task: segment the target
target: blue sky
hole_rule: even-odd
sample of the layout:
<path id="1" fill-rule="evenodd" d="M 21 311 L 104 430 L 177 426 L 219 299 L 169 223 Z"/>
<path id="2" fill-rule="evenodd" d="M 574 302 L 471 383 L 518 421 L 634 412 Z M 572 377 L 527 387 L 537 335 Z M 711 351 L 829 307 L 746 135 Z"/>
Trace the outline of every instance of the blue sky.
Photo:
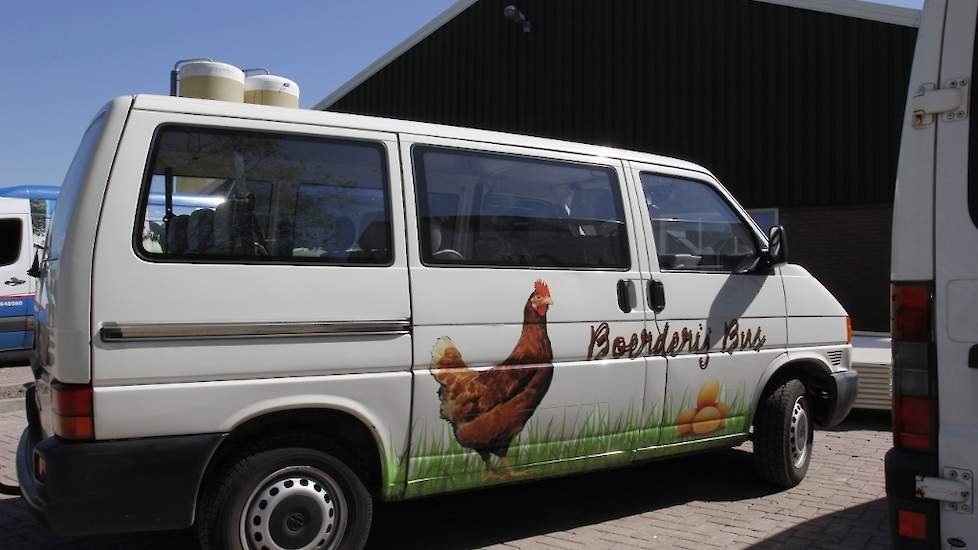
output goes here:
<path id="1" fill-rule="evenodd" d="M 0 186 L 34 183 L 60 184 L 79 140 L 96 109 L 114 96 L 136 93 L 168 94 L 169 72 L 176 59 L 205 56 L 243 67 L 266 67 L 299 83 L 303 108 L 313 105 L 449 6 L 455 0 L 302 0 L 287 2 L 169 0 L 165 3 L 124 0 L 49 0 L 33 2 L 15 2 L 6 6 L 0 25 L 0 65 L 6 73 L 0 84 Z M 924 0 L 882 0 L 895 6 L 920 7 Z"/>

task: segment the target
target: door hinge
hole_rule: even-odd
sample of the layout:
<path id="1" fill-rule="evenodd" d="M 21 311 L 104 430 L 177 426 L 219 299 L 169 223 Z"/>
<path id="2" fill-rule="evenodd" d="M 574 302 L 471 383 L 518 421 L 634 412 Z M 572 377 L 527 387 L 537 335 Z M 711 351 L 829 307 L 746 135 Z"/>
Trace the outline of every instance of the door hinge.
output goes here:
<path id="1" fill-rule="evenodd" d="M 911 106 L 913 115 L 912 120 L 913 127 L 917 129 L 929 127 L 934 124 L 937 115 L 945 122 L 954 122 L 966 120 L 968 116 L 968 109 L 970 97 L 970 79 L 964 77 L 947 80 L 942 88 L 937 88 L 936 83 L 926 83 L 920 86 L 911 99 Z"/>
<path id="2" fill-rule="evenodd" d="M 955 468 L 944 468 L 942 477 L 934 477 L 916 476 L 915 493 L 918 498 L 930 499 L 941 501 L 943 510 L 966 514 L 972 514 L 974 510 L 973 503 L 973 475 L 971 471 Z"/>

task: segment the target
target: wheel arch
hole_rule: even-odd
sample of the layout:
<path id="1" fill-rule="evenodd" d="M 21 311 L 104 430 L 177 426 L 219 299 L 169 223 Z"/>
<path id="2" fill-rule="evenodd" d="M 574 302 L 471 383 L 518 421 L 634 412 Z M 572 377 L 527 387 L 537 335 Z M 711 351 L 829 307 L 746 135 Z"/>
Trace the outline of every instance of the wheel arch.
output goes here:
<path id="1" fill-rule="evenodd" d="M 757 404 L 776 388 L 788 379 L 797 378 L 804 384 L 813 405 L 816 423 L 822 424 L 828 419 L 835 386 L 831 381 L 832 369 L 825 360 L 816 353 L 789 353 L 780 356 L 768 366 L 758 383 L 753 400 L 755 414 Z"/>
<path id="2" fill-rule="evenodd" d="M 323 439 L 323 450 L 335 454 L 360 476 L 364 484 L 373 495 L 389 498 L 396 497 L 398 464 L 392 463 L 399 454 L 384 441 L 391 442 L 389 437 L 385 438 L 378 422 L 358 407 L 336 403 L 309 403 L 297 398 L 293 405 L 257 403 L 228 421 L 227 434 L 213 454 L 204 471 L 198 491 L 198 501 L 205 493 L 205 487 L 220 472 L 249 449 L 278 433 L 304 434 Z"/>

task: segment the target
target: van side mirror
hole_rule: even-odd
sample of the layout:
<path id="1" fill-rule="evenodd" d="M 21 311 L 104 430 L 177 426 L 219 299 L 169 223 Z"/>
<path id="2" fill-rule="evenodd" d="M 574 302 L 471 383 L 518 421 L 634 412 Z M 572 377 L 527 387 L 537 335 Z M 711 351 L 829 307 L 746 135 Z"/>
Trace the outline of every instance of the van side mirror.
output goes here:
<path id="1" fill-rule="evenodd" d="M 769 229 L 768 248 L 768 257 L 771 264 L 775 265 L 787 262 L 786 245 L 786 239 L 784 227 L 781 225 L 773 226 Z"/>

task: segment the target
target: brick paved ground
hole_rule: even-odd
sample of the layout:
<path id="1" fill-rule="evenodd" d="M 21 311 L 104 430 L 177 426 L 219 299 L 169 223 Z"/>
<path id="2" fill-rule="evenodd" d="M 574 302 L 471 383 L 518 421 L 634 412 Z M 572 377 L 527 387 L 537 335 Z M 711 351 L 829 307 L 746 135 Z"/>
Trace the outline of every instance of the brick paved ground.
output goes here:
<path id="1" fill-rule="evenodd" d="M 463 549 L 487 547 L 497 549 L 604 549 L 659 548 L 706 549 L 731 548 L 835 548 L 875 550 L 889 549 L 883 483 L 883 456 L 892 441 L 886 422 L 878 417 L 857 416 L 836 430 L 816 432 L 814 459 L 805 482 L 792 490 L 778 492 L 757 482 L 752 475 L 749 443 L 737 449 L 664 461 L 631 468 L 499 489 L 379 506 L 370 549 Z M 38 526 L 19 498 L 0 499 L 0 549 L 195 549 L 194 536 L 186 532 L 66 539 L 51 536 Z M 24 422 L 18 413 L 0 414 L 0 463 L 4 469 L 13 459 L 12 452 Z"/>

